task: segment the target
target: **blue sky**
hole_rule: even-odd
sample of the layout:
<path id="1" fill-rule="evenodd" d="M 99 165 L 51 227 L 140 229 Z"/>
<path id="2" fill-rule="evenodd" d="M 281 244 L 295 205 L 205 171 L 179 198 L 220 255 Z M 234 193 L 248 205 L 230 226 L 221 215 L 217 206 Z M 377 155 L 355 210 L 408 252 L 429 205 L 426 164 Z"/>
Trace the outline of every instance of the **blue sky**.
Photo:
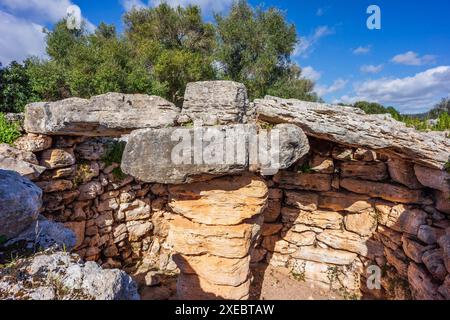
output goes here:
<path id="1" fill-rule="evenodd" d="M 450 95 L 450 20 L 448 16 L 450 9 L 450 0 L 413 1 L 395 0 L 320 0 L 316 1 L 298 0 L 268 0 L 264 1 L 250 0 L 251 5 L 275 6 L 285 11 L 288 21 L 296 25 L 300 41 L 293 58 L 304 70 L 304 76 L 316 81 L 316 91 L 328 102 L 352 102 L 362 99 L 374 101 L 393 106 L 406 113 L 412 113 L 426 111 L 442 98 Z M 115 24 L 119 30 L 124 30 L 121 18 L 126 9 L 132 6 L 152 6 L 160 0 L 112 0 L 108 1 L 76 0 L 0 0 L 0 60 L 5 64 L 12 60 L 21 60 L 30 55 L 45 56 L 42 26 L 51 27 L 53 23 L 65 15 L 68 6 L 75 4 L 79 6 L 83 16 L 93 29 L 102 21 Z M 202 7 L 206 19 L 210 20 L 212 11 L 226 12 L 232 0 L 167 0 L 173 4 L 197 4 Z M 366 26 L 366 21 L 369 16 L 366 12 L 367 7 L 374 4 L 381 8 L 381 30 L 369 30 Z"/>

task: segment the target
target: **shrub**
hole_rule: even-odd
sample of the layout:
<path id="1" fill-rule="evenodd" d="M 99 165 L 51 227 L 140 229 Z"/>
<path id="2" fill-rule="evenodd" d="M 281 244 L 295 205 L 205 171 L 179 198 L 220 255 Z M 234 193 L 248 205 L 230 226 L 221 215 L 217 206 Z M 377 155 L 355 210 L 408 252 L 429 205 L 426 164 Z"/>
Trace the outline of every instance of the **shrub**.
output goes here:
<path id="1" fill-rule="evenodd" d="M 19 124 L 12 122 L 8 121 L 3 113 L 0 113 L 0 143 L 4 143 L 11 144 L 18 138 L 21 136 Z"/>

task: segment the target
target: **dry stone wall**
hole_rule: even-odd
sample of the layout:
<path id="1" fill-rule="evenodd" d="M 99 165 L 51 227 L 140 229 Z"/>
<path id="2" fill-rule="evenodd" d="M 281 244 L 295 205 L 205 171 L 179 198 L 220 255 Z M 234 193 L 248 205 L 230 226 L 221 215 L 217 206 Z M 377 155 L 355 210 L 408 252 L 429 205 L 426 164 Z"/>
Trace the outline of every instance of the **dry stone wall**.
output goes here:
<path id="1" fill-rule="evenodd" d="M 289 268 L 294 277 L 340 291 L 347 298 L 366 297 L 397 299 L 450 299 L 450 174 L 443 169 L 450 156 L 449 139 L 411 130 L 388 118 L 366 115 L 356 109 L 268 97 L 249 104 L 243 85 L 226 82 L 203 82 L 189 85 L 186 92 L 186 107 L 180 110 L 161 98 L 110 94 L 88 100 L 73 99 L 47 104 L 33 104 L 27 108 L 25 126 L 28 131 L 14 146 L 0 146 L 0 167 L 13 168 L 32 180 L 44 191 L 41 214 L 72 229 L 77 237 L 75 251 L 85 260 L 98 262 L 103 268 L 122 268 L 140 280 L 142 287 L 159 285 L 158 273 L 179 274 L 176 291 L 182 299 L 247 299 L 252 279 L 250 264 L 267 263 L 277 267 Z M 165 162 L 173 145 L 170 136 L 175 127 L 188 124 L 198 119 L 213 127 L 224 129 L 237 124 L 259 129 L 280 126 L 285 132 L 280 154 L 282 170 L 272 176 L 260 176 L 261 166 L 248 163 L 238 166 L 176 166 Z M 373 271 L 380 272 L 380 290 L 367 287 Z M 171 293 L 161 289 L 154 298 L 167 299 Z M 130 136 L 116 137 L 133 131 Z"/>

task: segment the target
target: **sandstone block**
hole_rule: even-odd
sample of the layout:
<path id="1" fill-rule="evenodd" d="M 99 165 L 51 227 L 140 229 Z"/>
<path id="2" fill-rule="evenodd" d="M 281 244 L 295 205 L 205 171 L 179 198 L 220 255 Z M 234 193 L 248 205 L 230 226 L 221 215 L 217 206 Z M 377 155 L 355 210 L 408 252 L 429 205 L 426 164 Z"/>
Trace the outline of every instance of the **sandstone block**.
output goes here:
<path id="1" fill-rule="evenodd" d="M 348 265 L 354 262 L 357 257 L 356 253 L 332 249 L 326 249 L 315 247 L 309 246 L 311 247 L 300 247 L 296 252 L 292 254 L 292 257 L 303 260 L 340 265 Z"/>
<path id="2" fill-rule="evenodd" d="M 371 236 L 375 231 L 377 227 L 377 222 L 375 212 L 372 208 L 358 213 L 354 213 L 346 215 L 344 219 L 345 228 L 349 231 L 354 232 L 362 236 Z"/>
<path id="3" fill-rule="evenodd" d="M 389 171 L 390 176 L 394 181 L 402 184 L 406 186 L 411 189 L 419 189 L 423 187 L 417 179 L 415 173 L 414 168 L 414 164 L 406 161 L 399 158 L 390 158 L 387 163 Z"/>
<path id="4" fill-rule="evenodd" d="M 42 135 L 32 134 L 28 134 L 26 135 L 21 137 L 14 142 L 14 144 L 18 149 L 31 152 L 39 152 L 50 148 L 52 144 L 52 138 L 48 136 Z"/>
<path id="5" fill-rule="evenodd" d="M 320 194 L 319 205 L 320 208 L 325 209 L 336 211 L 345 211 L 353 213 L 360 212 L 368 209 L 372 207 L 371 202 L 369 197 L 357 194 L 345 192 L 328 192 Z"/>
<path id="6" fill-rule="evenodd" d="M 376 181 L 380 181 L 384 180 L 388 177 L 387 172 L 387 168 L 384 162 L 345 162 L 340 165 L 341 175 L 342 178 L 358 178 L 366 180 Z"/>
<path id="7" fill-rule="evenodd" d="M 41 156 L 40 165 L 45 167 L 49 169 L 53 169 L 66 167 L 74 165 L 76 161 L 75 157 L 73 153 L 70 149 L 49 149 L 42 152 Z"/>
<path id="8" fill-rule="evenodd" d="M 281 187 L 288 189 L 295 189 L 317 191 L 329 191 L 331 188 L 331 176 L 326 174 L 317 174 L 297 173 L 284 171 L 280 171 L 274 178 L 274 181 L 280 184 Z"/>
<path id="9" fill-rule="evenodd" d="M 264 180 L 256 176 L 250 175 L 243 175 L 245 176 L 225 177 L 203 182 L 199 182 L 187 185 L 169 187 L 170 200 L 169 205 L 175 213 L 177 213 L 198 223 L 210 225 L 236 225 L 249 218 L 261 214 L 266 207 L 268 196 L 268 189 Z"/>
<path id="10" fill-rule="evenodd" d="M 343 221 L 343 216 L 337 212 L 327 211 L 317 211 L 311 212 L 298 209 L 286 208 L 282 208 L 282 218 L 283 224 L 289 224 L 287 225 L 298 224 L 302 224 L 317 227 L 324 229 L 341 229 Z"/>
<path id="11" fill-rule="evenodd" d="M 415 165 L 414 168 L 416 176 L 420 183 L 425 186 L 431 188 L 435 189 L 447 194 L 450 194 L 450 174 L 443 170 L 439 170 L 433 169 L 426 167 Z"/>
<path id="12" fill-rule="evenodd" d="M 302 191 L 285 191 L 286 196 L 285 203 L 290 206 L 303 210 L 314 211 L 318 209 L 319 196 L 317 193 Z"/>
<path id="13" fill-rule="evenodd" d="M 354 179 L 347 178 L 341 180 L 340 185 L 347 190 L 355 193 L 364 194 L 374 197 L 381 198 L 389 201 L 401 203 L 431 204 L 431 200 L 425 197 L 425 196 L 421 190 L 411 190 L 405 187 L 383 183 L 377 182 L 366 181 Z"/>

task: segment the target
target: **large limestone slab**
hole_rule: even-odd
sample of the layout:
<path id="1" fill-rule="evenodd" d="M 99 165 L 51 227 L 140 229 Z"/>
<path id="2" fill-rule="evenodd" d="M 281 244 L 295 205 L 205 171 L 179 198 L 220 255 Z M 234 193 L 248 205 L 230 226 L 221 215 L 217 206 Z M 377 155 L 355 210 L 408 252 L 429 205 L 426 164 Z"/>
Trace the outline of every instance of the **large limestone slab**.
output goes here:
<path id="1" fill-rule="evenodd" d="M 126 173 L 137 178 L 142 181 L 151 183 L 180 184 L 209 180 L 215 177 L 231 174 L 237 174 L 247 171 L 259 171 L 265 175 L 275 175 L 279 169 L 284 169 L 289 167 L 309 152 L 309 145 L 306 135 L 297 127 L 293 125 L 282 125 L 274 127 L 270 132 L 259 130 L 255 124 L 236 124 L 234 125 L 201 127 L 196 125 L 192 128 L 184 127 L 157 129 L 148 129 L 138 130 L 129 135 L 122 162 L 122 170 Z"/>
<path id="2" fill-rule="evenodd" d="M 174 125 L 179 114 L 179 109 L 173 104 L 160 97 L 137 94 L 108 93 L 103 95 L 96 96 L 89 99 L 71 98 L 55 102 L 42 102 L 29 104 L 26 108 L 25 117 L 25 130 L 30 133 L 53 135 L 98 136 L 119 136 L 140 128 L 160 128 Z"/>
<path id="3" fill-rule="evenodd" d="M 0 170 L 0 236 L 4 236 L 8 239 L 16 236 L 29 227 L 30 224 L 38 218 L 38 212 L 42 203 L 42 191 L 35 185 L 25 178 L 21 177 L 18 173 L 11 171 Z"/>
<path id="4" fill-rule="evenodd" d="M 354 262 L 358 254 L 345 251 L 331 249 L 327 249 L 316 247 L 310 246 L 308 247 L 300 247 L 296 253 L 292 254 L 293 258 L 322 263 L 326 263 L 338 265 L 348 265 Z"/>
<path id="5" fill-rule="evenodd" d="M 242 173 L 248 169 L 248 155 L 245 145 L 246 141 L 245 136 L 252 131 L 256 131 L 256 125 L 240 125 L 234 126 L 200 127 L 195 129 L 181 128 L 147 129 L 134 131 L 129 137 L 123 156 L 121 168 L 124 172 L 144 182 L 170 184 L 181 184 L 210 179 L 217 176 Z M 232 140 L 239 137 L 244 137 L 243 145 L 236 146 L 231 150 L 227 150 L 225 139 L 218 141 L 198 138 L 197 133 L 203 137 L 213 134 L 221 134 L 228 137 Z M 235 157 L 227 159 L 227 154 Z"/>
<path id="6" fill-rule="evenodd" d="M 252 175 L 246 175 L 242 176 L 234 176 L 219 178 L 204 182 L 199 182 L 187 185 L 170 186 L 169 189 L 170 200 L 169 205 L 173 211 L 195 222 L 210 225 L 236 225 L 247 219 L 259 214 L 263 212 L 267 205 L 268 193 L 267 185 L 263 179 Z"/>
<path id="7" fill-rule="evenodd" d="M 366 115 L 363 111 L 356 108 L 331 105 L 327 104 L 307 102 L 293 99 L 289 100 L 268 96 L 263 99 L 255 100 L 256 111 L 260 120 L 272 123 L 292 123 L 301 127 L 307 135 L 357 148 L 361 147 L 386 153 L 437 169 L 442 169 L 450 157 L 450 141 L 444 137 L 430 133 L 419 132 L 414 129 L 406 127 L 403 123 L 396 121 L 387 115 Z"/>
<path id="8" fill-rule="evenodd" d="M 246 88 L 243 84 L 231 81 L 206 81 L 204 82 L 197 82 L 189 83 L 186 88 L 180 120 L 181 122 L 196 121 L 202 121 L 204 125 L 213 125 L 239 123 L 246 123 L 247 119 L 246 115 L 248 111 L 249 105 Z"/>
<path id="9" fill-rule="evenodd" d="M 346 231 L 340 230 L 326 230 L 317 236 L 317 238 L 319 241 L 324 243 L 332 248 L 337 249 L 353 252 L 366 257 L 372 258 L 376 256 L 384 256 L 383 247 L 381 244 L 369 239 L 361 237 L 354 233 Z"/>

